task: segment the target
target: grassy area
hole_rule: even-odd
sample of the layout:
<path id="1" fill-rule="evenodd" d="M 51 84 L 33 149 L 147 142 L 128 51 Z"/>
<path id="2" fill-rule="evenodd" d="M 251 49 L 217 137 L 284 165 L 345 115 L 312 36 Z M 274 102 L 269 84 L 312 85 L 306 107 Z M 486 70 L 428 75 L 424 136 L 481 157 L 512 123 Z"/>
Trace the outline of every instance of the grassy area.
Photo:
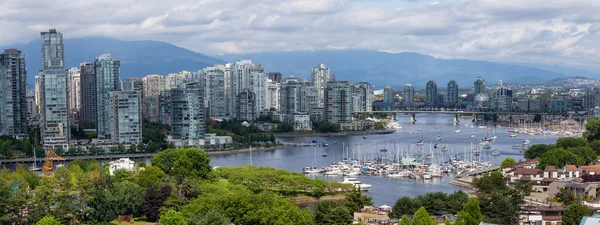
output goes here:
<path id="1" fill-rule="evenodd" d="M 132 218 L 132 222 L 118 222 L 117 220 L 111 221 L 110 225 L 111 224 L 118 225 L 152 225 L 156 224 L 155 222 L 151 222 L 143 221 L 143 219 L 137 218 Z"/>

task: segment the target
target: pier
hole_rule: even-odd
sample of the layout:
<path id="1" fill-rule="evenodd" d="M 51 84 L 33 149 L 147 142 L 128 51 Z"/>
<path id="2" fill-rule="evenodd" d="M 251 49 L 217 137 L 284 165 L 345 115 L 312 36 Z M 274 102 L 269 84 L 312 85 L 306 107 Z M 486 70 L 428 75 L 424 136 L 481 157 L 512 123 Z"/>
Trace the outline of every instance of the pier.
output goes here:
<path id="1" fill-rule="evenodd" d="M 492 172 L 496 171 L 500 171 L 500 166 L 495 166 L 481 170 L 474 171 L 465 173 L 459 174 L 456 175 L 456 178 L 459 178 L 473 176 L 480 176 L 485 175 Z"/>

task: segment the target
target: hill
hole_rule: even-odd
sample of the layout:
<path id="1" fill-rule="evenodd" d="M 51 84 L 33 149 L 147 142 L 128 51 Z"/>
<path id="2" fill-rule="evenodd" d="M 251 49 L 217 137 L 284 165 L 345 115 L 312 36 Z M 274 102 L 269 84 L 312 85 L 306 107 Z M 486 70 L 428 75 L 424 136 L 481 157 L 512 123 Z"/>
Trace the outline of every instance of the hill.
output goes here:
<path id="1" fill-rule="evenodd" d="M 165 74 L 176 72 L 183 70 L 193 71 L 219 63 L 224 63 L 222 60 L 214 58 L 183 48 L 165 42 L 155 41 L 127 41 L 98 37 L 85 37 L 87 38 L 64 39 L 66 68 L 78 67 L 81 62 L 93 62 L 95 57 L 105 53 L 111 53 L 112 57 L 121 61 L 121 78 L 124 79 L 131 77 L 142 77 L 148 74 Z M 10 46 L 4 48 L 17 48 L 25 54 L 28 73 L 28 81 L 29 87 L 33 85 L 34 79 L 40 68 L 40 62 L 41 58 L 40 54 L 40 40 L 36 40 L 24 45 Z"/>
<path id="2" fill-rule="evenodd" d="M 455 59 L 442 59 L 416 53 L 407 52 L 394 54 L 376 51 L 360 50 L 338 50 L 336 51 L 306 51 L 250 54 L 238 55 L 225 55 L 220 58 L 229 61 L 234 61 L 240 59 L 250 59 L 258 63 L 262 63 L 266 71 L 279 71 L 286 75 L 293 74 L 306 79 L 310 79 L 310 69 L 319 63 L 323 63 L 332 70 L 338 80 L 369 81 L 379 89 L 388 84 L 397 89 L 401 88 L 407 83 L 412 83 L 415 87 L 423 88 L 428 80 L 436 80 L 439 89 L 445 89 L 448 82 L 453 79 L 457 80 L 460 88 L 472 87 L 477 76 L 483 76 L 487 84 L 494 84 L 501 80 L 505 83 L 538 84 L 544 83 L 553 79 L 569 77 L 565 74 L 522 65 L 513 65 L 483 61 Z"/>

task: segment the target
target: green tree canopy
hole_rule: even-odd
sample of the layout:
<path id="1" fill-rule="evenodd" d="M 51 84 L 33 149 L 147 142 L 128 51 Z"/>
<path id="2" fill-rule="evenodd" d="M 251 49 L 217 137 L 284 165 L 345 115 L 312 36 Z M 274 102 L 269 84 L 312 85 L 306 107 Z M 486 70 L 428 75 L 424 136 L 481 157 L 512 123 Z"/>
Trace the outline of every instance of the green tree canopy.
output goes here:
<path id="1" fill-rule="evenodd" d="M 350 192 L 346 194 L 344 201 L 345 206 L 352 210 L 353 211 L 357 211 L 361 210 L 364 206 L 369 205 L 373 205 L 372 198 L 372 197 L 363 194 L 362 191 L 356 188 L 353 188 Z"/>
<path id="2" fill-rule="evenodd" d="M 600 140 L 600 120 L 598 119 L 591 119 L 586 123 L 585 128 L 586 126 L 586 131 L 584 134 L 584 138 L 588 141 Z"/>
<path id="3" fill-rule="evenodd" d="M 52 216 L 46 216 L 40 220 L 35 224 L 37 225 L 60 225 L 62 224 L 58 221 Z"/>
<path id="4" fill-rule="evenodd" d="M 144 192 L 142 188 L 138 185 L 132 182 L 128 181 L 125 181 L 114 184 L 111 190 L 111 202 L 112 200 L 116 210 L 114 211 L 119 215 L 128 215 L 136 213 L 142 204 L 144 196 Z"/>
<path id="5" fill-rule="evenodd" d="M 562 168 L 567 164 L 577 165 L 578 166 L 584 163 L 582 159 L 577 155 L 562 148 L 553 148 L 542 155 L 540 158 L 538 168 L 543 169 L 548 165 L 553 165 L 558 168 Z"/>
<path id="6" fill-rule="evenodd" d="M 578 225 L 584 216 L 591 216 L 593 212 L 589 208 L 578 201 L 575 201 L 575 202 L 569 205 L 567 209 L 563 214 L 562 219 L 563 224 L 566 225 Z"/>
<path id="7" fill-rule="evenodd" d="M 554 148 L 554 145 L 542 144 L 533 144 L 535 145 L 531 145 L 524 153 L 524 157 L 527 159 L 533 159 L 537 157 L 539 157 L 546 152 L 551 149 Z"/>
<path id="8" fill-rule="evenodd" d="M 509 157 L 507 157 L 507 158 L 503 160 L 500 167 L 503 168 L 509 167 L 510 166 L 516 163 L 517 162 L 513 159 Z"/>
<path id="9" fill-rule="evenodd" d="M 478 189 L 478 193 L 486 194 L 490 194 L 494 192 L 500 192 L 508 190 L 508 188 L 504 179 L 501 172 L 496 171 L 489 174 L 480 178 L 474 178 L 473 181 L 474 186 Z"/>
<path id="10" fill-rule="evenodd" d="M 347 208 L 342 204 L 337 202 L 328 200 L 320 201 L 316 204 L 314 210 L 314 220 L 315 224 L 330 225 L 347 225 L 353 223 L 353 218 L 351 210 Z"/>
<path id="11" fill-rule="evenodd" d="M 566 149 L 567 151 L 571 152 L 576 155 L 581 159 L 583 164 L 590 164 L 597 161 L 597 154 L 592 148 L 585 146 L 580 146 L 578 147 L 570 147 Z"/>
<path id="12" fill-rule="evenodd" d="M 399 221 L 398 225 L 412 225 L 412 224 L 408 216 L 407 215 L 403 215 Z"/>
<path id="13" fill-rule="evenodd" d="M 412 224 L 415 225 L 437 225 L 437 222 L 433 219 L 432 219 L 430 215 L 424 207 L 420 207 L 414 215 L 412 220 Z"/>
<path id="14" fill-rule="evenodd" d="M 469 198 L 468 202 L 466 202 L 463 206 L 463 210 L 459 212 L 457 218 L 457 222 L 460 221 L 459 223 L 465 225 L 478 225 L 484 220 L 484 216 L 481 212 L 479 199 L 475 198 Z"/>
<path id="15" fill-rule="evenodd" d="M 161 216 L 159 222 L 162 225 L 187 225 L 187 223 L 182 213 L 180 212 L 178 212 L 172 209 L 170 209 Z"/>
<path id="16" fill-rule="evenodd" d="M 159 167 L 153 166 L 147 166 L 149 167 L 144 167 L 144 169 L 140 171 L 137 177 L 136 183 L 140 186 L 144 188 L 158 188 L 162 182 L 166 175 L 165 174 Z"/>
<path id="17" fill-rule="evenodd" d="M 152 165 L 156 166 L 163 170 L 165 173 L 174 177 L 180 182 L 187 177 L 187 178 L 198 179 L 204 179 L 212 169 L 210 165 L 210 158 L 207 157 L 205 151 L 195 148 L 184 148 L 180 149 L 168 149 L 161 152 L 151 159 Z"/>
<path id="18" fill-rule="evenodd" d="M 589 144 L 584 138 L 564 137 L 560 137 L 562 138 L 558 138 L 556 142 L 556 147 L 562 148 L 565 149 L 573 147 L 587 147 L 590 145 Z"/>
<path id="19" fill-rule="evenodd" d="M 418 208 L 418 207 L 413 201 L 410 197 L 405 196 L 398 199 L 397 200 L 394 205 L 392 209 L 392 211 L 389 215 L 390 218 L 399 218 L 403 216 L 404 215 L 411 215 L 415 213 Z"/>
<path id="20" fill-rule="evenodd" d="M 211 210 L 203 214 L 196 214 L 191 216 L 188 220 L 188 225 L 230 225 L 231 223 L 230 219 L 225 216 L 221 213 L 218 212 L 214 210 Z"/>

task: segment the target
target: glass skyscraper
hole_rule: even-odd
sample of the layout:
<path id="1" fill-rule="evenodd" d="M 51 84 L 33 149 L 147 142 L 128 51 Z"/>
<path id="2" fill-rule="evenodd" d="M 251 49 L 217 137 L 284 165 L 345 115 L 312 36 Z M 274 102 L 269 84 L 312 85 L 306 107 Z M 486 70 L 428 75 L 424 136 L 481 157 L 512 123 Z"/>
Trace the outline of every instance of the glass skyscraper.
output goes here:
<path id="1" fill-rule="evenodd" d="M 0 107 L 0 135 L 9 135 L 18 138 L 20 138 L 28 135 L 28 116 L 26 84 L 26 68 L 24 55 L 18 49 L 7 49 L 2 53 L 0 55 Z"/>
<path id="2" fill-rule="evenodd" d="M 110 135 L 112 134 L 111 127 L 111 115 L 110 110 L 111 96 L 110 92 L 120 90 L 120 61 L 112 59 L 110 54 L 103 54 L 96 58 L 95 63 L 96 76 L 97 112 L 97 117 L 96 121 L 97 133 L 99 139 L 110 139 Z"/>
<path id="3" fill-rule="evenodd" d="M 42 145 L 44 149 L 68 149 L 68 144 L 70 136 L 69 118 L 68 79 L 67 72 L 64 67 L 64 50 L 62 33 L 58 33 L 55 29 L 51 29 L 47 32 L 41 32 L 41 58 L 40 89 L 40 124 Z"/>
<path id="4" fill-rule="evenodd" d="M 458 105 L 458 86 L 456 81 L 454 80 L 452 80 L 448 83 L 447 88 L 447 105 L 450 106 L 454 107 Z"/>
<path id="5" fill-rule="evenodd" d="M 426 105 L 429 106 L 436 106 L 437 104 L 437 97 L 438 99 L 437 90 L 437 85 L 435 81 L 431 80 L 427 83 L 426 88 Z"/>
<path id="6" fill-rule="evenodd" d="M 327 87 L 325 90 L 325 118 L 327 122 L 332 123 L 348 122 L 352 122 L 352 92 L 351 83 L 348 81 L 331 81 L 327 83 Z"/>

